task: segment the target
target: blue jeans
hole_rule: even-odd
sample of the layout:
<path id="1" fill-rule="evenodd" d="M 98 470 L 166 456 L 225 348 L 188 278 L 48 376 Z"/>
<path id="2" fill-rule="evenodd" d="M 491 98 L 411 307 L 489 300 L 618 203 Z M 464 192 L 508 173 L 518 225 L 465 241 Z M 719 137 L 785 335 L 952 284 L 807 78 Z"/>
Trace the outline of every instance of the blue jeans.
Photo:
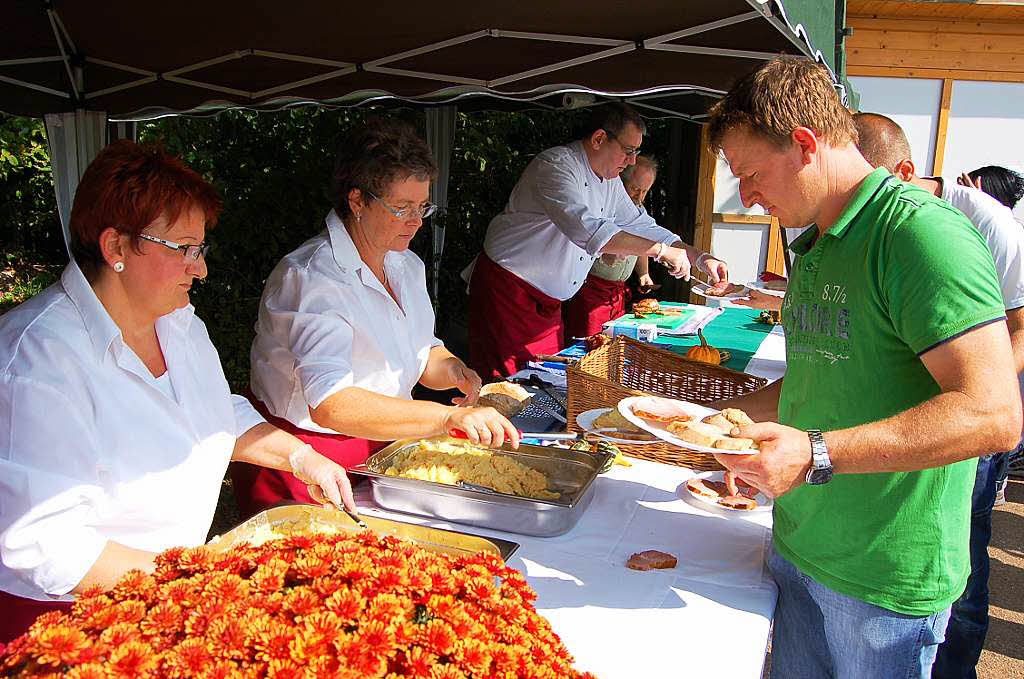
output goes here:
<path id="1" fill-rule="evenodd" d="M 998 478 L 1005 475 L 1010 453 L 999 453 L 980 458 L 972 498 L 972 511 L 970 541 L 971 573 L 964 592 L 953 605 L 946 633 L 946 639 L 939 648 L 932 673 L 933 679 L 977 679 L 976 666 L 982 651 L 989 623 L 989 589 L 988 584 L 990 567 L 988 549 L 992 531 L 991 520 Z"/>
<path id="2" fill-rule="evenodd" d="M 843 595 L 811 579 L 772 549 L 768 559 L 768 566 L 779 588 L 779 598 L 775 614 L 772 639 L 771 677 L 783 679 L 927 679 L 949 615 L 949 609 L 924 617 L 904 615 Z"/>

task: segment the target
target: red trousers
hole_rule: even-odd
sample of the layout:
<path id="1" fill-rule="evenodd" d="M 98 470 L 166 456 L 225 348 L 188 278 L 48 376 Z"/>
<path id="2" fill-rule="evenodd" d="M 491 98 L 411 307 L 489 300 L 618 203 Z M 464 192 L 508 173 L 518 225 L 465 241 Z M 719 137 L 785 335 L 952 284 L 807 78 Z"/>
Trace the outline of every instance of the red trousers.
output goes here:
<path id="1" fill-rule="evenodd" d="M 289 472 L 233 461 L 229 467 L 235 495 L 241 518 L 246 519 L 259 512 L 285 502 L 313 503 L 305 484 Z M 298 428 L 288 421 L 271 415 L 264 404 L 251 394 L 246 394 L 253 405 L 268 422 L 292 434 L 322 454 L 346 468 L 362 463 L 371 455 L 389 443 L 337 434 L 314 432 Z"/>
<path id="2" fill-rule="evenodd" d="M 38 616 L 51 611 L 70 612 L 72 602 L 56 601 L 39 601 L 20 597 L 0 590 L 0 647 L 0 653 L 13 640 L 25 633 Z"/>
<path id="3" fill-rule="evenodd" d="M 468 325 L 470 366 L 487 382 L 492 378 L 510 376 L 537 354 L 554 354 L 562 348 L 563 330 L 560 300 L 548 296 L 517 276 L 496 264 L 483 252 L 477 259 L 470 283 Z"/>
<path id="4" fill-rule="evenodd" d="M 564 304 L 563 314 L 565 323 L 565 332 L 568 337 L 584 337 L 601 332 L 604 323 L 624 315 L 630 292 L 623 281 L 611 281 L 589 274 L 579 292 Z"/>

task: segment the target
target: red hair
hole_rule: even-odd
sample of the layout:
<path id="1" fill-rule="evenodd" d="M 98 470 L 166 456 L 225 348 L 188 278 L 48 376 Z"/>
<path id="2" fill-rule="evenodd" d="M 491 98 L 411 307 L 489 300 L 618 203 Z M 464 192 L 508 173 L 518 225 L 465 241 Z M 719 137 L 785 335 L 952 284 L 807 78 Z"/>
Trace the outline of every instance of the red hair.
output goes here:
<path id="1" fill-rule="evenodd" d="M 198 207 L 204 214 L 207 229 L 213 227 L 223 205 L 214 188 L 196 172 L 156 144 L 139 144 L 126 140 L 118 140 L 106 146 L 88 166 L 77 188 L 70 219 L 71 254 L 88 277 L 105 264 L 98 244 L 100 235 L 108 226 L 132 236 L 133 247 L 139 247 L 138 234 L 158 218 L 165 217 L 169 223 L 175 222 L 183 212 Z"/>

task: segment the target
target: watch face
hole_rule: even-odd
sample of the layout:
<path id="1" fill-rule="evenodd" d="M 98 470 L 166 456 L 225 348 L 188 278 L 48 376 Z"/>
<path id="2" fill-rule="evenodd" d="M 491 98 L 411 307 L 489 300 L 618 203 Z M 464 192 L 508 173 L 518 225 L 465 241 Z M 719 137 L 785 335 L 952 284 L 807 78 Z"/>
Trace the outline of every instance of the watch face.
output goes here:
<path id="1" fill-rule="evenodd" d="M 833 474 L 831 468 L 817 469 L 812 468 L 808 472 L 806 481 L 812 485 L 818 485 L 826 483 L 831 480 Z"/>

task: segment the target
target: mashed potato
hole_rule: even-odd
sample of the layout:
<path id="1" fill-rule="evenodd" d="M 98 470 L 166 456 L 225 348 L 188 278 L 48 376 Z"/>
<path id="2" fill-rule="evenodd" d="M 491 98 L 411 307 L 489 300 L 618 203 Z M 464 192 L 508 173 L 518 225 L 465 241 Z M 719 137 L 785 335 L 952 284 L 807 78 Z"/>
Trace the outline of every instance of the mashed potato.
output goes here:
<path id="1" fill-rule="evenodd" d="M 385 475 L 456 485 L 461 481 L 488 487 L 500 492 L 526 497 L 547 500 L 559 498 L 559 493 L 547 491 L 548 480 L 545 475 L 510 458 L 471 444 L 421 441 L 416 447 L 397 456 L 392 465 L 385 471 Z"/>

